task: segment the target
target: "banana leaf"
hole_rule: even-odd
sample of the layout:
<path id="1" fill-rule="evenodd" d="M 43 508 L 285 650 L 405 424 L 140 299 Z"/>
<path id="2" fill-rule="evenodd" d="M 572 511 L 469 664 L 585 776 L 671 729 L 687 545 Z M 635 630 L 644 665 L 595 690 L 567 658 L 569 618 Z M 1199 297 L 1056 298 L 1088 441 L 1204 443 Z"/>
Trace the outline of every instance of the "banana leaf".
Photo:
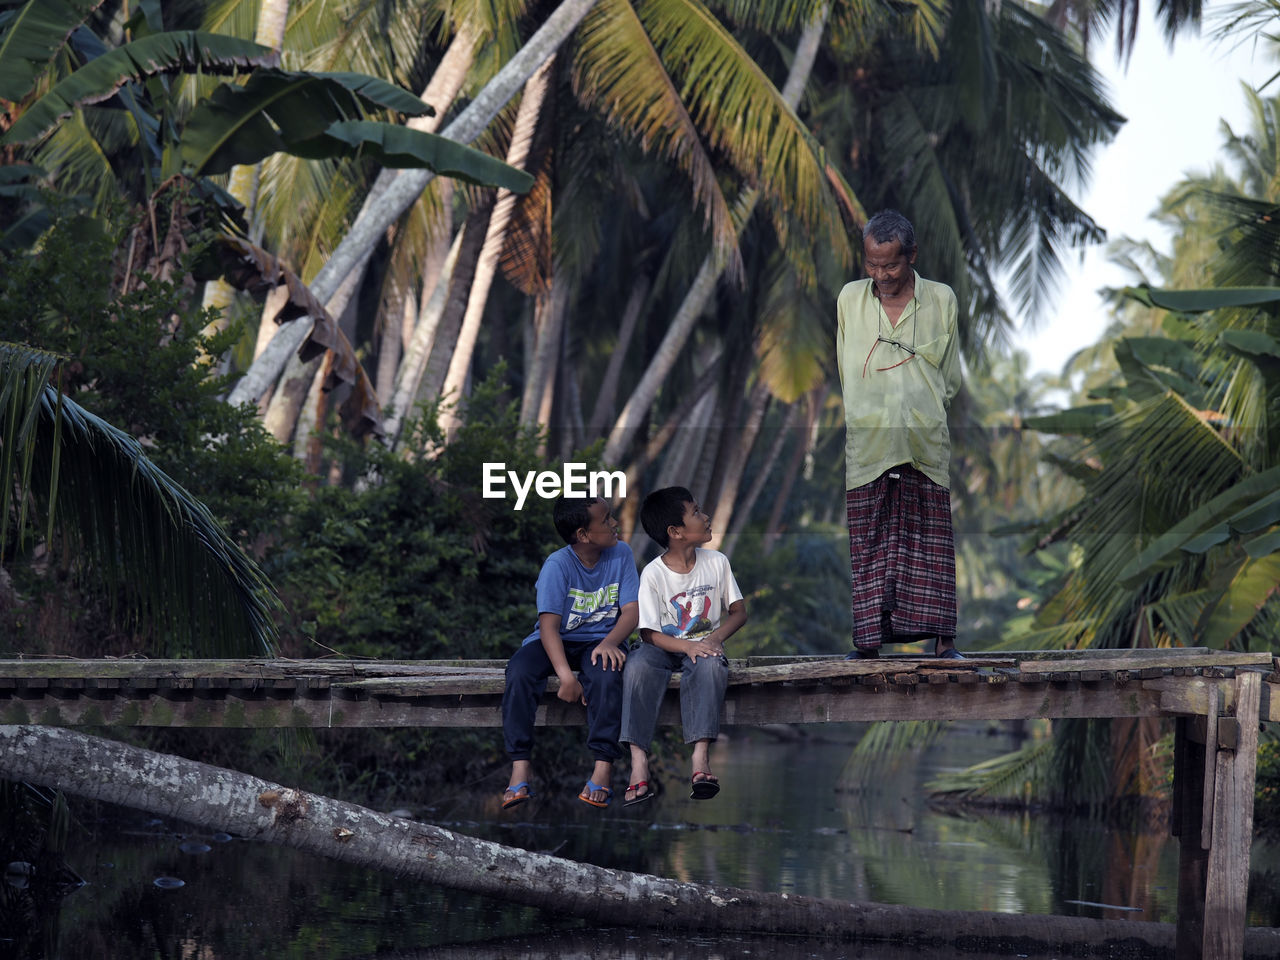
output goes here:
<path id="1" fill-rule="evenodd" d="M 1280 467 L 1274 467 L 1238 482 L 1186 516 L 1166 532 L 1157 537 L 1120 572 L 1121 583 L 1126 586 L 1134 586 L 1157 570 L 1174 562 L 1180 550 L 1205 549 L 1228 538 L 1231 532 L 1231 523 L 1238 518 L 1256 517 L 1253 510 L 1267 510 L 1265 506 L 1280 485 Z"/>
<path id="2" fill-rule="evenodd" d="M 1252 559 L 1243 563 L 1216 604 L 1209 607 L 1202 616 L 1199 641 L 1202 645 L 1217 649 L 1226 649 L 1234 638 L 1255 618 L 1265 602 L 1280 588 L 1280 556 L 1274 554 L 1260 559 Z"/>
<path id="3" fill-rule="evenodd" d="M 1222 332 L 1219 336 L 1220 342 L 1229 348 L 1251 357 L 1263 357 L 1280 360 L 1280 340 L 1261 331 L 1230 329 Z"/>
<path id="4" fill-rule="evenodd" d="M 306 143 L 291 145 L 290 153 L 303 157 L 366 156 L 388 167 L 424 167 L 437 173 L 484 186 L 504 188 L 514 193 L 526 193 L 534 183 L 533 176 L 483 152 L 446 138 L 396 125 L 366 121 L 343 121 L 330 125 L 322 136 Z"/>
<path id="5" fill-rule="evenodd" d="M 1111 403 L 1101 403 L 1077 407 L 1047 415 L 1029 417 L 1023 422 L 1026 428 L 1046 433 L 1087 436 L 1095 432 L 1101 422 L 1115 412 Z"/>
<path id="6" fill-rule="evenodd" d="M 0 99 L 19 102 L 34 88 L 37 78 L 54 55 L 67 41 L 68 37 L 102 0 L 30 0 L 18 9 L 7 14 L 0 23 L 4 30 L 0 38 Z"/>
<path id="7" fill-rule="evenodd" d="M 185 125 L 178 151 L 191 176 L 226 173 L 236 164 L 253 164 L 276 152 L 324 158 L 334 153 L 296 153 L 294 146 L 318 139 L 333 122 L 364 119 L 369 109 L 388 108 L 412 116 L 433 114 L 434 110 L 413 94 L 385 81 L 358 73 L 309 73 L 264 69 L 255 71 L 244 85 L 223 84 L 193 110 Z"/>
<path id="8" fill-rule="evenodd" d="M 1146 306 L 1164 309 L 1181 313 L 1199 313 L 1228 307 L 1259 306 L 1280 302 L 1280 287 L 1232 287 L 1174 290 L 1143 286 L 1124 288 L 1121 294 Z"/>
<path id="9" fill-rule="evenodd" d="M 78 106 L 106 100 L 129 81 L 164 73 L 198 71 L 209 74 L 226 75 L 274 63 L 278 54 L 267 47 L 237 38 L 196 31 L 179 31 L 158 34 L 125 44 L 91 61 L 58 83 L 19 117 L 0 143 L 26 143 L 40 138 Z"/>

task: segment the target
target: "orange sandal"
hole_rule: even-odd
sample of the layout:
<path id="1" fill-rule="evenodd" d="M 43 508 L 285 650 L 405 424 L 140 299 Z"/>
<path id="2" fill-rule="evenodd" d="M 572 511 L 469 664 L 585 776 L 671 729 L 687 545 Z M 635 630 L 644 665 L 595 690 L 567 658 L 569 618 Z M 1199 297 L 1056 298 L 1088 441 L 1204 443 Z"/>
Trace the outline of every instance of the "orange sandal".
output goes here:
<path id="1" fill-rule="evenodd" d="M 606 786 L 598 785 L 589 779 L 584 787 L 585 793 L 578 793 L 578 799 L 594 807 L 601 808 L 607 808 L 610 802 L 613 794 L 612 789 Z M 599 801 L 592 799 L 592 794 L 601 791 L 605 792 L 606 796 L 603 801 Z"/>
<path id="2" fill-rule="evenodd" d="M 503 809 L 509 809 L 531 799 L 533 795 L 528 781 L 522 781 L 518 783 L 510 786 L 504 791 L 502 806 Z M 509 800 L 506 794 L 511 794 Z"/>

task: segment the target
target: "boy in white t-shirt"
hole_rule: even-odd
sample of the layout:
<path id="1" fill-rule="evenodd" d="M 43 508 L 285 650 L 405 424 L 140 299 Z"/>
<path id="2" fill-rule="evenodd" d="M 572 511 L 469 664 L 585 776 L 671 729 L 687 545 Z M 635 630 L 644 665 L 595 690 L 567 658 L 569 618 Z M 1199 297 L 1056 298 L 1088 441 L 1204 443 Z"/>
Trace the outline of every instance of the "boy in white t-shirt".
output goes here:
<path id="1" fill-rule="evenodd" d="M 641 522 L 648 535 L 666 551 L 644 567 L 640 577 L 638 625 L 642 642 L 628 654 L 623 675 L 622 742 L 630 746 L 632 768 L 624 805 L 640 804 L 655 797 L 655 785 L 649 781 L 648 748 L 653 737 L 659 711 L 673 671 L 681 671 L 680 702 L 685 743 L 692 743 L 691 799 L 709 799 L 719 793 L 719 779 L 710 772 L 709 744 L 717 738 L 728 670 L 723 643 L 747 621 L 745 602 L 724 554 L 701 548 L 712 536 L 711 522 L 685 487 L 669 487 L 648 494 L 641 507 Z"/>

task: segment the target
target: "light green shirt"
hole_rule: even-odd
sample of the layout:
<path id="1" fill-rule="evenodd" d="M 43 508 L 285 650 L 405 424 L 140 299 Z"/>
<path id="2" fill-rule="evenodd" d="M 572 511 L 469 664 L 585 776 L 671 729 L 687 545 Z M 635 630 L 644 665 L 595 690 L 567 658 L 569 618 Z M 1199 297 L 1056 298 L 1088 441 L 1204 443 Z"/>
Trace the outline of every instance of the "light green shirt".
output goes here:
<path id="1" fill-rule="evenodd" d="M 946 407 L 960 388 L 961 376 L 957 330 L 957 300 L 950 286 L 927 280 L 915 273 L 914 299 L 904 308 L 896 327 L 891 324 L 872 288 L 870 278 L 846 284 L 838 298 L 837 358 L 842 387 L 846 429 L 846 486 L 849 490 L 869 483 L 894 466 L 909 463 L 943 488 L 949 488 L 949 438 Z M 903 346 L 877 340 L 878 335 Z"/>

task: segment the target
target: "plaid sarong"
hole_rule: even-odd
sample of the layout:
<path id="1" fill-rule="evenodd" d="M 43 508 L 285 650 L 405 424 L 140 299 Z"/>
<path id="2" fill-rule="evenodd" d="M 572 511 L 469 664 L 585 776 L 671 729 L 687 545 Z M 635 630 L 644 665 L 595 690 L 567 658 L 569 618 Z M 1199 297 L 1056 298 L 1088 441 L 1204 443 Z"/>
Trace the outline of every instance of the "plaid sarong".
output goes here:
<path id="1" fill-rule="evenodd" d="M 949 491 L 907 464 L 886 472 L 874 481 L 846 492 L 852 574 L 852 638 L 856 648 L 871 650 L 887 642 L 903 643 L 928 637 L 955 637 L 957 624 L 955 558 Z"/>

